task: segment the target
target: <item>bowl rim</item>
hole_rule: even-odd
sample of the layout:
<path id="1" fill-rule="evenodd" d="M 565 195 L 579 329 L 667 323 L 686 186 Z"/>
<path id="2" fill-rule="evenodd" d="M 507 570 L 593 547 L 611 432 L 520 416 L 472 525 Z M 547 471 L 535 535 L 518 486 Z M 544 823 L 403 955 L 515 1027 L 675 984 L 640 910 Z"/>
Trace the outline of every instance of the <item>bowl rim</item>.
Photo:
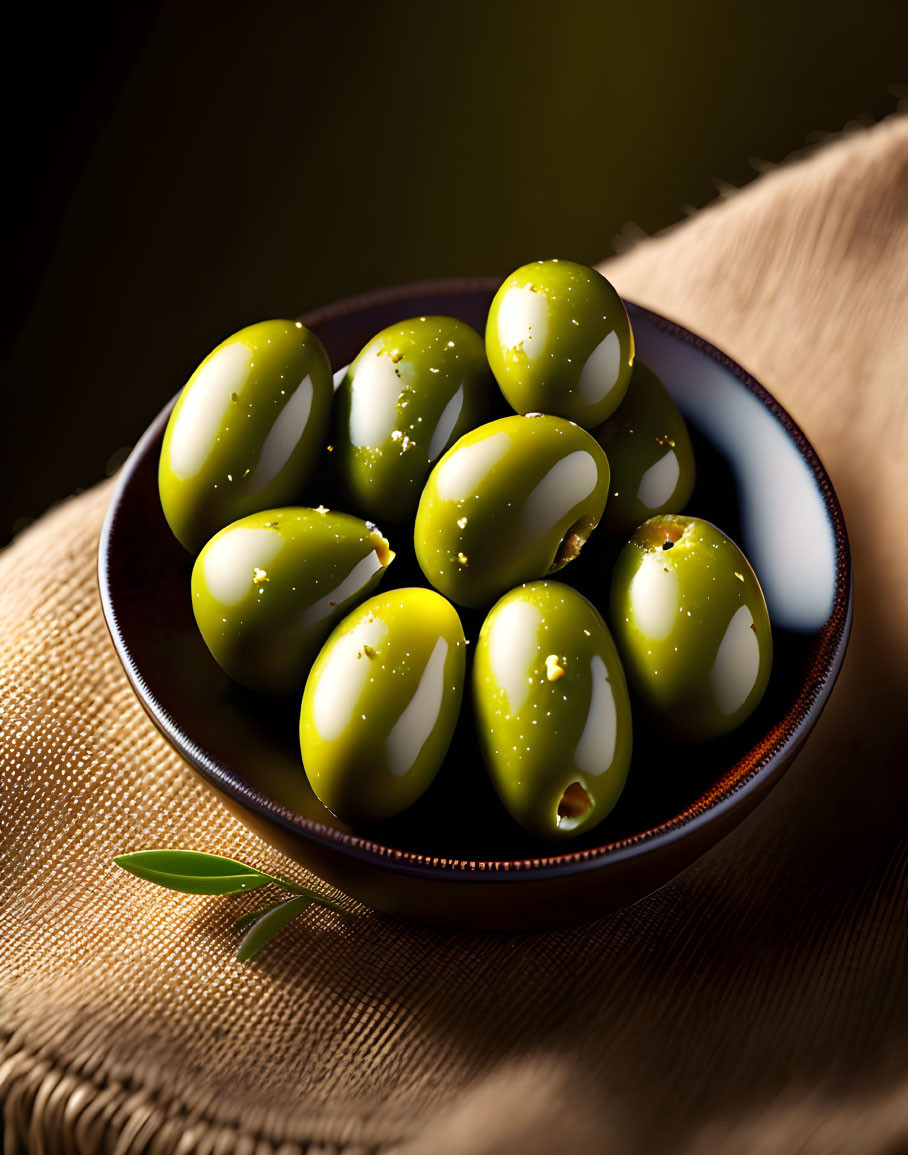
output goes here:
<path id="1" fill-rule="evenodd" d="M 726 353 L 680 324 L 624 298 L 629 314 L 643 317 L 656 328 L 683 341 L 725 368 L 775 416 L 794 442 L 816 481 L 834 534 L 836 562 L 835 596 L 829 617 L 814 638 L 810 675 L 781 719 L 766 732 L 710 787 L 680 812 L 653 827 L 596 847 L 515 859 L 459 859 L 404 850 L 331 827 L 295 813 L 239 779 L 233 771 L 205 751 L 155 697 L 131 653 L 121 625 L 111 584 L 111 560 L 118 530 L 123 497 L 150 448 L 161 435 L 177 396 L 160 411 L 130 454 L 117 479 L 102 526 L 98 550 L 98 581 L 104 617 L 119 659 L 145 711 L 170 744 L 210 784 L 233 801 L 266 821 L 329 849 L 394 872 L 418 877 L 474 883 L 556 878 L 656 852 L 711 825 L 780 775 L 800 748 L 829 697 L 840 668 L 850 632 L 853 608 L 853 577 L 849 543 L 841 506 L 820 458 L 800 427 L 767 389 Z M 317 332 L 320 324 L 336 321 L 365 309 L 420 297 L 494 292 L 502 280 L 494 277 L 455 277 L 403 284 L 350 297 L 303 314 L 298 320 Z"/>

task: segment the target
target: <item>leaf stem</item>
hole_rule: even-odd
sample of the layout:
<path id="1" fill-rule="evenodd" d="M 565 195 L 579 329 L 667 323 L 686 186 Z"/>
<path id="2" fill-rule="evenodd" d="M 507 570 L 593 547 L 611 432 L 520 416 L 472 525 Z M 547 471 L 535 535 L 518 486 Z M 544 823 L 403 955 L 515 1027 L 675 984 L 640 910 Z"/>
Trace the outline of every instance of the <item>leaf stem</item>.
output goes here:
<path id="1" fill-rule="evenodd" d="M 291 893 L 302 896 L 306 896 L 326 908 L 346 916 L 352 916 L 354 912 L 319 893 L 309 888 L 303 887 L 286 880 L 282 880 L 274 876 L 269 876 L 276 883 Z"/>

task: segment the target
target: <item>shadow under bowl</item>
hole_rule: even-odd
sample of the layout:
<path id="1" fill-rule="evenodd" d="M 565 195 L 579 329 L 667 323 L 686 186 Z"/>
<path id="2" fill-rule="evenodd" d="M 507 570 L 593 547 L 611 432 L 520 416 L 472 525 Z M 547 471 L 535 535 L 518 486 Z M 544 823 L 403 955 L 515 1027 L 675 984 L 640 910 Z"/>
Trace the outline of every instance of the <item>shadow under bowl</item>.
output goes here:
<path id="1" fill-rule="evenodd" d="M 774 663 L 769 689 L 754 715 L 735 734 L 706 744 L 670 746 L 637 726 L 633 764 L 625 792 L 611 816 L 570 846 L 544 846 L 518 829 L 497 800 L 482 766 L 471 719 L 465 715 L 435 783 L 414 807 L 382 826 L 352 829 L 325 809 L 310 790 L 298 753 L 298 699 L 265 699 L 233 685 L 214 662 L 196 630 L 188 594 L 192 560 L 173 538 L 161 512 L 157 489 L 158 456 L 171 404 L 153 422 L 120 474 L 103 529 L 98 557 L 103 610 L 120 660 L 145 710 L 169 742 L 252 831 L 343 891 L 390 915 L 452 927 L 497 930 L 539 929 L 582 922 L 635 901 L 669 881 L 735 827 L 777 782 L 808 736 L 828 697 L 842 662 L 851 624 L 852 576 L 844 519 L 829 478 L 805 435 L 769 393 L 729 357 L 676 323 L 628 303 L 639 358 L 661 376 L 689 424 L 697 458 L 698 481 L 686 512 L 715 522 L 743 548 L 761 581 L 773 625 Z M 455 315 L 482 331 L 497 279 L 457 279 L 385 290 L 329 306 L 301 318 L 322 339 L 334 366 L 346 365 L 379 328 L 419 314 Z M 609 581 L 607 548 L 592 549 L 596 534 L 577 561 L 559 575 L 603 608 Z M 413 581 L 405 566 L 395 585 Z M 466 620 L 468 638 L 479 625 Z"/>

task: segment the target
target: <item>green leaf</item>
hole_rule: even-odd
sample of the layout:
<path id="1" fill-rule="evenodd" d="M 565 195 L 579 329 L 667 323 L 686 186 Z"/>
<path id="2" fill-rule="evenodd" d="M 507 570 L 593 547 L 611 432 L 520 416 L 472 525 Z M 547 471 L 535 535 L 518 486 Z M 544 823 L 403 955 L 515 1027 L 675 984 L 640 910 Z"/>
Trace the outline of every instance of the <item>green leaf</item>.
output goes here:
<path id="1" fill-rule="evenodd" d="M 276 901 L 254 910 L 243 916 L 235 922 L 233 928 L 236 932 L 240 932 L 248 928 L 249 926 L 267 913 L 288 901 L 285 897 Z"/>
<path id="2" fill-rule="evenodd" d="M 192 851 L 162 849 L 141 851 L 115 857 L 114 863 L 138 877 L 176 891 L 193 894 L 230 894 L 248 891 L 265 886 L 275 879 L 245 864 L 222 856 Z"/>
<path id="3" fill-rule="evenodd" d="M 297 896 L 266 909 L 265 913 L 253 923 L 240 944 L 236 956 L 239 961 L 245 962 L 253 958 L 264 945 L 291 921 L 311 906 L 314 900 L 307 896 Z"/>

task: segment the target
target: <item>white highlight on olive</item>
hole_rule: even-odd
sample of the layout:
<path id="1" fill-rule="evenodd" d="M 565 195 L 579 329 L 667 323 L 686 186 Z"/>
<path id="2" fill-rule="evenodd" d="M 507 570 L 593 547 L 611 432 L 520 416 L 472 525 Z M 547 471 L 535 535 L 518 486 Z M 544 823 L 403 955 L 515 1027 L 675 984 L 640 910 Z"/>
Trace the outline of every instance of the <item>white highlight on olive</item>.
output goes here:
<path id="1" fill-rule="evenodd" d="M 360 448 L 381 445 L 390 435 L 398 423 L 398 402 L 403 382 L 398 374 L 402 371 L 388 356 L 376 356 L 364 357 L 356 366 L 351 382 L 349 432 L 351 442 L 354 447 Z"/>
<path id="2" fill-rule="evenodd" d="M 669 501 L 680 477 L 680 466 L 674 449 L 669 449 L 666 454 L 647 469 L 641 477 L 636 497 L 647 508 L 656 509 Z"/>
<path id="3" fill-rule="evenodd" d="M 459 500 L 473 491 L 507 453 L 512 439 L 507 432 L 498 432 L 479 441 L 459 448 L 455 445 L 450 457 L 443 459 L 436 468 L 435 486 L 438 497 L 443 500 Z"/>
<path id="4" fill-rule="evenodd" d="M 614 761 L 617 739 L 617 709 L 605 662 L 599 654 L 593 654 L 590 664 L 591 684 L 591 699 L 584 728 L 574 753 L 574 763 L 578 769 L 588 774 L 597 776 L 608 770 Z"/>
<path id="5" fill-rule="evenodd" d="M 581 396 L 587 403 L 595 404 L 603 400 L 615 386 L 620 372 L 620 342 L 617 334 L 613 329 L 594 349 L 581 370 L 578 382 Z"/>
<path id="6" fill-rule="evenodd" d="M 528 287 L 515 287 L 507 290 L 500 303 L 497 318 L 497 334 L 500 345 L 507 351 L 518 349 L 531 360 L 544 355 L 547 337 L 548 321 L 548 302 L 545 294 L 537 292 Z"/>
<path id="7" fill-rule="evenodd" d="M 299 619 L 299 626 L 305 629 L 326 619 L 335 608 L 340 605 L 362 588 L 377 571 L 384 568 L 377 551 L 373 549 L 357 563 L 340 584 L 330 590 L 318 601 L 309 606 Z"/>
<path id="8" fill-rule="evenodd" d="M 634 623 L 644 635 L 655 640 L 664 639 L 670 634 L 680 607 L 680 584 L 678 576 L 674 569 L 664 567 L 659 553 L 645 557 L 630 583 L 629 594 Z"/>
<path id="9" fill-rule="evenodd" d="M 390 631 L 385 621 L 376 617 L 360 622 L 353 631 L 336 639 L 328 650 L 323 652 L 327 656 L 320 670 L 312 701 L 312 720 L 319 735 L 326 742 L 332 742 L 341 737 L 359 709 L 360 698 L 373 669 L 371 660 L 363 655 L 364 646 L 370 646 L 377 651 Z"/>
<path id="10" fill-rule="evenodd" d="M 169 463 L 173 474 L 181 480 L 189 480 L 203 467 L 222 427 L 224 415 L 233 403 L 238 421 L 244 418 L 239 404 L 230 402 L 231 394 L 236 392 L 241 403 L 243 389 L 252 366 L 254 351 L 241 342 L 233 342 L 213 352 L 198 368 L 188 383 L 180 400 L 180 411 L 171 429 L 169 448 Z"/>
<path id="11" fill-rule="evenodd" d="M 277 416 L 263 443 L 258 462 L 253 471 L 249 483 L 249 491 L 252 495 L 262 490 L 273 480 L 285 465 L 301 439 L 310 415 L 314 393 L 311 376 L 307 375 L 293 392 Z"/>
<path id="12" fill-rule="evenodd" d="M 741 605 L 730 620 L 718 649 L 709 677 L 709 684 L 719 711 L 726 716 L 732 715 L 742 707 L 756 684 L 760 667 L 760 649 L 758 640 L 753 629 L 754 619 L 748 606 Z"/>
<path id="13" fill-rule="evenodd" d="M 436 460 L 443 452 L 451 436 L 462 411 L 464 399 L 464 393 L 462 385 L 449 400 L 439 418 L 431 437 L 428 449 L 427 458 L 430 463 Z"/>
<path id="14" fill-rule="evenodd" d="M 216 536 L 205 549 L 203 561 L 203 572 L 206 586 L 212 597 L 225 606 L 237 606 L 248 594 L 253 584 L 256 570 L 267 572 L 269 565 L 282 549 L 284 543 L 280 534 L 269 528 L 236 527 Z"/>
<path id="15" fill-rule="evenodd" d="M 537 631 L 542 615 L 537 607 L 524 600 L 513 600 L 495 611 L 487 641 L 490 668 L 495 683 L 506 695 L 509 713 L 514 714 L 521 709 L 528 696 L 531 687 L 526 672 L 534 667 L 537 647 Z"/>
<path id="16" fill-rule="evenodd" d="M 431 734 L 438 719 L 444 696 L 444 668 L 449 646 L 446 638 L 439 637 L 425 666 L 414 694 L 389 733 L 386 744 L 388 767 L 393 775 L 402 776 L 412 768 Z"/>
<path id="17" fill-rule="evenodd" d="M 591 454 L 584 450 L 576 450 L 555 463 L 534 488 L 527 497 L 522 514 L 524 525 L 534 530 L 536 536 L 540 537 L 552 528 L 578 503 L 586 499 L 594 490 L 599 478 L 597 465 Z"/>

